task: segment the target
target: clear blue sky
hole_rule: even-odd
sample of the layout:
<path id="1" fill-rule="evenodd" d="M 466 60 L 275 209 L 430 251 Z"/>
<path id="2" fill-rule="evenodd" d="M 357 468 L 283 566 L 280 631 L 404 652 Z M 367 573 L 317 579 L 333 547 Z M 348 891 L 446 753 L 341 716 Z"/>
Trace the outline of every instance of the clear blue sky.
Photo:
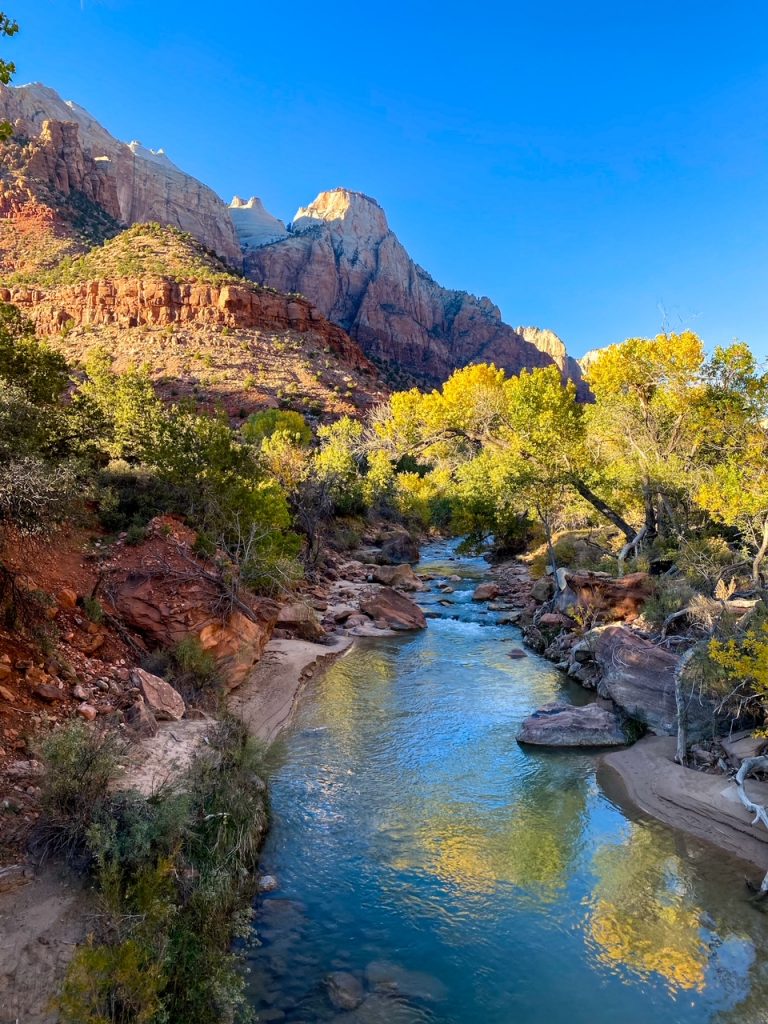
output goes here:
<path id="1" fill-rule="evenodd" d="M 768 357 L 768 6 L 762 0 L 630 2 L 409 3 L 201 2 L 188 0 L 4 0 L 1 8 L 21 21 L 22 32 L 2 48 L 18 64 L 17 83 L 40 80 L 89 109 L 115 136 L 165 150 L 175 162 L 224 196 L 258 194 L 272 212 L 286 219 L 321 190 L 343 185 L 377 197 L 406 248 L 441 284 L 491 296 L 508 321 L 556 329 L 574 353 L 670 326 L 696 328 L 709 346 L 740 338 Z"/>

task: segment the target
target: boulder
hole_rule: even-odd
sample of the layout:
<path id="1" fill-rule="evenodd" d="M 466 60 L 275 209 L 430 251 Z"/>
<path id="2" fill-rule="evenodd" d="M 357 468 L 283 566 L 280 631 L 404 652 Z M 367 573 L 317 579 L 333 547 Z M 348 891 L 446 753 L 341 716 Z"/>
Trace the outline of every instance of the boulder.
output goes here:
<path id="1" fill-rule="evenodd" d="M 156 735 L 159 728 L 155 717 L 145 703 L 141 696 L 137 701 L 125 711 L 124 720 L 127 728 L 139 738 L 150 738 Z"/>
<path id="2" fill-rule="evenodd" d="M 628 716 L 641 722 L 657 735 L 672 735 L 676 733 L 676 709 L 674 687 L 674 675 L 679 656 L 656 646 L 626 626 L 603 626 L 586 634 L 593 649 L 595 662 L 601 671 L 597 687 L 601 696 L 610 697 Z M 687 705 L 688 732 L 691 740 L 709 736 L 719 729 L 720 723 L 715 710 L 716 702 L 696 695 Z"/>
<path id="3" fill-rule="evenodd" d="M 425 589 L 424 585 L 415 574 L 410 564 L 405 563 L 397 565 L 366 565 L 366 573 L 368 581 L 408 591 L 421 591 Z"/>
<path id="4" fill-rule="evenodd" d="M 364 991 L 361 982 L 352 973 L 341 971 L 336 971 L 328 975 L 325 981 L 327 990 L 330 1001 L 336 1009 L 345 1010 L 355 1010 L 364 1000 Z"/>
<path id="5" fill-rule="evenodd" d="M 544 603 L 550 599 L 554 592 L 554 585 L 553 580 L 549 577 L 544 577 L 535 581 L 530 590 L 530 595 L 533 600 L 540 604 Z"/>
<path id="6" fill-rule="evenodd" d="M 580 706 L 575 706 L 565 702 L 553 701 L 535 712 L 523 722 L 517 737 L 517 743 L 544 746 L 567 747 L 619 746 L 627 744 L 627 737 L 622 726 L 622 719 L 616 711 L 597 703 Z"/>
<path id="7" fill-rule="evenodd" d="M 582 572 L 565 574 L 565 587 L 559 593 L 555 602 L 555 610 L 565 612 L 575 607 L 587 609 L 595 622 L 634 621 L 640 613 L 645 602 L 653 593 L 654 585 L 649 575 L 640 571 L 620 578 L 614 578 L 601 573 Z"/>
<path id="8" fill-rule="evenodd" d="M 490 582 L 478 584 L 472 596 L 472 601 L 491 601 L 500 595 L 500 589 L 497 584 Z"/>
<path id="9" fill-rule="evenodd" d="M 185 704 L 183 698 L 167 681 L 140 668 L 135 668 L 131 674 L 131 681 L 139 690 L 146 704 L 157 720 L 177 721 L 183 717 L 185 710 Z"/>
<path id="10" fill-rule="evenodd" d="M 277 618 L 277 626 L 282 629 L 287 629 L 303 640 L 315 641 L 324 635 L 324 631 L 313 609 L 308 605 L 298 602 L 293 602 L 280 607 Z"/>
<path id="11" fill-rule="evenodd" d="M 387 628 L 402 631 L 421 629 L 426 627 L 426 620 L 422 611 L 414 602 L 397 591 L 387 587 L 382 587 L 377 590 L 364 596 L 360 603 L 361 610 L 372 619 L 384 621 Z"/>
<path id="12" fill-rule="evenodd" d="M 376 563 L 384 565 L 397 565 L 405 563 L 415 564 L 419 561 L 420 555 L 419 546 L 406 531 L 397 531 L 382 540 L 381 547 L 376 557 Z"/>
<path id="13" fill-rule="evenodd" d="M 44 683 L 40 683 L 33 688 L 32 693 L 41 700 L 47 703 L 61 702 L 66 700 L 66 694 L 61 690 L 50 684 Z"/>
<path id="14" fill-rule="evenodd" d="M 214 571 L 197 558 L 193 550 L 196 535 L 171 517 L 159 517 L 150 524 L 147 540 L 142 545 L 122 548 L 117 555 L 110 588 L 115 610 L 129 626 L 141 633 L 153 647 L 170 648 L 189 636 L 196 636 L 216 661 L 217 668 L 228 689 L 238 686 L 251 674 L 272 634 L 278 612 L 278 604 L 265 598 L 257 598 L 243 589 L 236 594 L 241 606 L 222 610 L 221 589 L 216 585 Z"/>

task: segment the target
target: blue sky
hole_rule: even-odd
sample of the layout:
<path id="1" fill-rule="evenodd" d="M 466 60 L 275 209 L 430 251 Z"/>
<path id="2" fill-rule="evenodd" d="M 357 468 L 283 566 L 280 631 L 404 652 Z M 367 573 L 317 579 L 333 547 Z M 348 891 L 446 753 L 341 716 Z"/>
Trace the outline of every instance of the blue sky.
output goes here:
<path id="1" fill-rule="evenodd" d="M 685 327 L 696 329 L 710 347 L 738 338 L 768 357 L 768 5 L 761 2 L 657 0 L 615 2 L 407 3 L 201 3 L 193 0 L 5 0 L 1 8 L 21 21 L 21 34 L 3 44 L 3 53 L 17 62 L 16 83 L 40 80 L 89 109 L 116 136 L 166 150 L 174 161 L 224 196 L 258 194 L 273 213 L 286 219 L 321 190 L 344 185 L 377 198 L 410 254 L 442 284 L 491 296 L 510 323 L 536 324 L 557 330 L 574 354 L 632 336 Z"/>

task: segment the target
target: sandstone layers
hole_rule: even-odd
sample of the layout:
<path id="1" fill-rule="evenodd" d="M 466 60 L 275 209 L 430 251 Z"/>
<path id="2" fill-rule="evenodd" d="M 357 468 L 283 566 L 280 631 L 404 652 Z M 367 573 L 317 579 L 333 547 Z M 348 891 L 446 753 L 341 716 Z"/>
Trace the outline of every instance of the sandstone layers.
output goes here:
<path id="1" fill-rule="evenodd" d="M 251 328 L 294 331 L 315 336 L 353 368 L 372 374 L 374 369 L 360 349 L 343 330 L 328 321 L 306 300 L 255 287 L 247 282 L 217 285 L 199 281 L 181 282 L 165 277 L 146 277 L 86 281 L 49 290 L 28 287 L 0 288 L 0 301 L 13 303 L 32 319 L 39 334 L 45 336 L 59 334 L 64 327 L 89 327 L 113 325 L 127 328 L 176 324 L 192 324 L 223 328 Z"/>
<path id="2" fill-rule="evenodd" d="M 212 190 L 174 165 L 163 152 L 146 149 L 139 142 L 123 143 L 113 137 L 84 108 L 64 100 L 53 90 L 38 83 L 18 87 L 0 86 L 0 116 L 14 124 L 16 135 L 32 140 L 41 139 L 41 148 L 48 151 L 36 164 L 39 173 L 43 164 L 52 164 L 53 174 L 47 165 L 44 170 L 65 196 L 73 189 L 81 190 L 123 225 L 153 221 L 174 226 L 191 233 L 208 248 L 236 267 L 241 263 L 240 247 L 225 205 Z"/>

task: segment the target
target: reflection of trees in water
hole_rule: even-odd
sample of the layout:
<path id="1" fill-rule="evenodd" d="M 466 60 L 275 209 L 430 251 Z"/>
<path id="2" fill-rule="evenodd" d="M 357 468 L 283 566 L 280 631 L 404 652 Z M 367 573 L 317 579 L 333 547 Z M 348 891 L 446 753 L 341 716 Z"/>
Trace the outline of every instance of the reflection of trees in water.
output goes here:
<path id="1" fill-rule="evenodd" d="M 622 845 L 605 845 L 595 853 L 593 867 L 598 880 L 592 895 L 587 930 L 601 962 L 613 967 L 625 967 L 644 975 L 654 973 L 662 977 L 672 990 L 703 990 L 710 950 L 701 932 L 702 911 L 689 889 L 680 859 L 675 854 L 672 840 L 658 832 L 632 825 L 628 838 Z"/>
<path id="2" fill-rule="evenodd" d="M 317 698 L 323 721 L 333 733 L 334 744 L 338 744 L 348 760 L 356 759 L 368 745 L 370 733 L 378 721 L 383 725 L 390 719 L 390 704 L 382 697 L 382 687 L 391 687 L 396 679 L 396 661 L 380 640 L 376 647 L 356 650 L 353 660 L 342 658 L 331 665 L 321 678 Z"/>
<path id="3" fill-rule="evenodd" d="M 556 785 L 537 785 L 535 776 L 526 780 L 526 790 L 517 801 L 502 808 L 485 808 L 480 804 L 443 801 L 420 807 L 422 819 L 414 825 L 418 849 L 426 856 L 425 868 L 438 877 L 462 889 L 478 892 L 492 891 L 498 884 L 511 884 L 524 889 L 536 889 L 536 899 L 554 899 L 559 889 L 564 885 L 582 833 L 586 791 L 582 780 L 557 781 Z"/>

